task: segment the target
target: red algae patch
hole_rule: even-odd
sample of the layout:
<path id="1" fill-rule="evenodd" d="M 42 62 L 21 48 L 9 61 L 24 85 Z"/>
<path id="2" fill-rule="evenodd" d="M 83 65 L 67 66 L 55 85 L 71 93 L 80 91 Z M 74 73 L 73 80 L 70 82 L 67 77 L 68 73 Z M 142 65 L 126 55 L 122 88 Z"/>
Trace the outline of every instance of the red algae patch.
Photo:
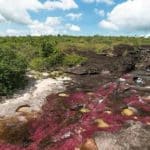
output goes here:
<path id="1" fill-rule="evenodd" d="M 117 83 L 109 83 L 109 84 L 102 86 L 96 91 L 91 94 L 84 92 L 54 94 L 47 97 L 47 101 L 43 107 L 43 111 L 41 115 L 37 118 L 31 120 L 25 128 L 26 133 L 28 133 L 25 139 L 26 143 L 22 140 L 16 143 L 2 138 L 0 146 L 0 150 L 78 150 L 97 150 L 96 145 L 94 145 L 94 141 L 88 139 L 92 139 L 95 133 L 107 132 L 112 133 L 119 131 L 125 126 L 126 122 L 132 120 L 137 122 L 138 121 L 146 125 L 150 125 L 150 119 L 149 115 L 150 109 L 150 105 L 149 101 L 143 100 L 138 93 L 130 89 L 130 95 L 122 96 L 122 94 L 125 90 L 124 85 L 118 86 Z M 23 131 L 22 127 L 18 127 L 18 129 L 15 133 L 19 132 L 19 128 Z M 95 147 L 95 149 L 87 149 L 91 146 Z M 27 134 L 21 132 L 19 136 Z M 14 136 L 12 133 L 10 136 Z M 136 112 L 133 110 L 137 110 Z"/>

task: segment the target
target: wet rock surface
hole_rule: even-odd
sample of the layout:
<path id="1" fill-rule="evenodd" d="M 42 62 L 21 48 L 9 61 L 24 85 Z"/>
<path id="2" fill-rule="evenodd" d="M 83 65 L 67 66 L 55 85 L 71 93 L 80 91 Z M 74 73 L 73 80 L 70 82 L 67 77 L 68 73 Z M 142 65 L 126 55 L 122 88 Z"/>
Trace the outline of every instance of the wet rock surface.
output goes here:
<path id="1" fill-rule="evenodd" d="M 150 85 L 150 74 L 149 70 L 150 62 L 150 51 L 149 53 L 150 46 L 146 46 L 134 47 L 129 45 L 121 44 L 122 45 L 118 45 L 114 46 L 113 54 L 112 55 L 106 54 L 107 55 L 101 54 L 97 54 L 93 52 L 89 51 L 83 52 L 79 52 L 79 54 L 84 56 L 88 58 L 88 61 L 82 65 L 67 69 L 66 72 L 70 74 L 74 80 L 75 81 L 71 84 L 74 86 L 69 86 L 68 90 L 72 91 L 81 90 L 90 91 L 101 85 L 114 81 L 121 77 L 121 76 L 125 74 L 130 73 L 133 78 L 132 80 L 132 84 L 137 84 L 135 85 L 142 84 L 139 86 Z M 139 80 L 136 83 L 135 78 L 140 79 L 142 83 L 137 83 Z"/>
<path id="2" fill-rule="evenodd" d="M 109 82 L 114 82 L 114 81 L 118 83 L 118 90 L 122 85 L 123 82 L 125 86 L 123 91 L 119 91 L 119 90 L 114 93 L 111 98 L 112 100 L 109 105 L 114 108 L 116 114 L 121 109 L 128 110 L 129 107 L 124 105 L 119 101 L 126 97 L 131 95 L 131 89 L 136 91 L 144 99 L 143 104 L 146 100 L 150 101 L 150 67 L 149 69 L 150 63 L 150 46 L 141 46 L 135 48 L 129 45 L 118 45 L 114 47 L 114 54 L 110 55 L 96 55 L 90 52 L 88 52 L 85 54 L 89 59 L 88 63 L 83 65 L 76 68 L 71 68 L 75 71 L 80 68 L 88 69 L 88 68 L 96 65 L 97 73 L 93 74 L 82 74 L 78 73 L 73 76 L 75 80 L 73 86 L 68 90 L 75 91 L 86 91 L 86 92 L 90 91 L 95 90 L 95 87 L 106 84 Z M 130 127 L 124 129 L 120 132 L 116 134 L 106 133 L 99 134 L 96 138 L 96 142 L 99 150 L 123 150 L 130 149 L 128 150 L 142 149 L 149 150 L 150 146 L 147 142 L 150 140 L 150 129 L 146 128 L 140 123 L 136 123 L 134 124 L 130 124 Z M 131 106 L 133 112 L 129 111 L 125 111 L 128 116 L 136 111 L 136 114 L 145 115 L 150 116 L 150 112 L 140 111 L 137 105 L 136 108 Z M 149 103 L 147 108 L 150 109 Z M 110 109 L 107 110 L 110 112 Z M 113 100 L 116 99 L 116 101 Z M 119 78 L 122 77 L 124 78 Z"/>
<path id="3" fill-rule="evenodd" d="M 81 66 L 79 67 L 78 65 L 77 67 L 69 68 L 66 70 L 66 73 L 69 73 L 77 75 L 90 75 L 99 74 L 100 72 L 98 67 L 96 66 L 86 66 L 88 67 Z"/>

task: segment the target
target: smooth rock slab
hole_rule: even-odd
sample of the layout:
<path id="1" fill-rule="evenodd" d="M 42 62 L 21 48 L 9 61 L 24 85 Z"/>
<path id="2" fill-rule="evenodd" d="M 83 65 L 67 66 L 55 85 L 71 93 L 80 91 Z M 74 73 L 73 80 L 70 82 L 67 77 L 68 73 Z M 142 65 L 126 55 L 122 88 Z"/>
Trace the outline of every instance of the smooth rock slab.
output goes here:
<path id="1" fill-rule="evenodd" d="M 104 132 L 98 133 L 95 137 L 95 141 L 98 148 L 98 150 L 148 150 L 150 146 L 149 139 L 150 141 L 150 129 L 147 127 L 146 129 L 141 123 L 137 122 L 135 123 L 131 122 L 129 127 L 127 129 L 123 129 L 117 133 L 110 133 Z"/>
<path id="2" fill-rule="evenodd" d="M 31 112 L 40 111 L 43 104 L 44 104 L 46 96 L 51 95 L 49 94 L 63 92 L 66 88 L 64 83 L 66 82 L 70 82 L 68 81 L 72 80 L 68 77 L 59 77 L 55 79 L 50 78 L 39 80 L 36 81 L 33 87 L 31 90 L 27 89 L 23 91 L 23 94 L 20 94 L 10 99 L 6 99 L 5 102 L 0 104 L 0 117 L 10 117 L 15 116 L 17 112 L 15 111 L 19 108 L 21 108 L 21 106 L 31 106 L 28 108 L 23 108 L 19 111 Z"/>

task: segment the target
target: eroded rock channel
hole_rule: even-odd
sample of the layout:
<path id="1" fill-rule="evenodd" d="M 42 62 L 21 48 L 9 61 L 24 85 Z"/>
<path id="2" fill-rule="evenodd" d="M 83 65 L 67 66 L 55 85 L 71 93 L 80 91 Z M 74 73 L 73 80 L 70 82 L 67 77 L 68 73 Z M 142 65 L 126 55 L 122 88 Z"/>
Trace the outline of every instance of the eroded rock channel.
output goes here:
<path id="1" fill-rule="evenodd" d="M 137 48 L 127 45 L 117 45 L 111 54 L 96 54 L 92 52 L 77 52 L 81 55 L 88 57 L 88 61 L 80 66 L 66 69 L 65 71 L 72 80 L 67 84 L 66 90 L 60 90 L 47 96 L 41 112 L 34 118 L 34 113 L 30 113 L 28 121 L 24 121 L 24 117 L 20 118 L 20 123 L 14 116 L 10 119 L 1 121 L 0 128 L 0 136 L 1 140 L 0 149 L 5 150 L 136 150 L 148 150 L 150 146 L 149 142 L 150 138 L 150 70 L 150 62 L 150 46 L 141 46 Z M 22 104 L 23 108 L 21 107 L 17 108 L 17 111 L 29 109 L 29 105 Z"/>

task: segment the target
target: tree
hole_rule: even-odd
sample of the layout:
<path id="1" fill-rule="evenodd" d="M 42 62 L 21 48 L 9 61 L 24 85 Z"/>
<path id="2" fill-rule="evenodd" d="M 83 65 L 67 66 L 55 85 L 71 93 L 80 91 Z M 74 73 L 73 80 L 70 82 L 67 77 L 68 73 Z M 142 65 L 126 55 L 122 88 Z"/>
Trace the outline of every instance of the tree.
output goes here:
<path id="1" fill-rule="evenodd" d="M 1 97 L 3 95 L 12 94 L 14 90 L 23 86 L 25 80 L 25 76 L 24 76 L 26 71 L 27 65 L 26 61 L 20 56 L 18 55 L 13 51 L 9 49 L 1 49 L 0 47 L 0 93 Z"/>

